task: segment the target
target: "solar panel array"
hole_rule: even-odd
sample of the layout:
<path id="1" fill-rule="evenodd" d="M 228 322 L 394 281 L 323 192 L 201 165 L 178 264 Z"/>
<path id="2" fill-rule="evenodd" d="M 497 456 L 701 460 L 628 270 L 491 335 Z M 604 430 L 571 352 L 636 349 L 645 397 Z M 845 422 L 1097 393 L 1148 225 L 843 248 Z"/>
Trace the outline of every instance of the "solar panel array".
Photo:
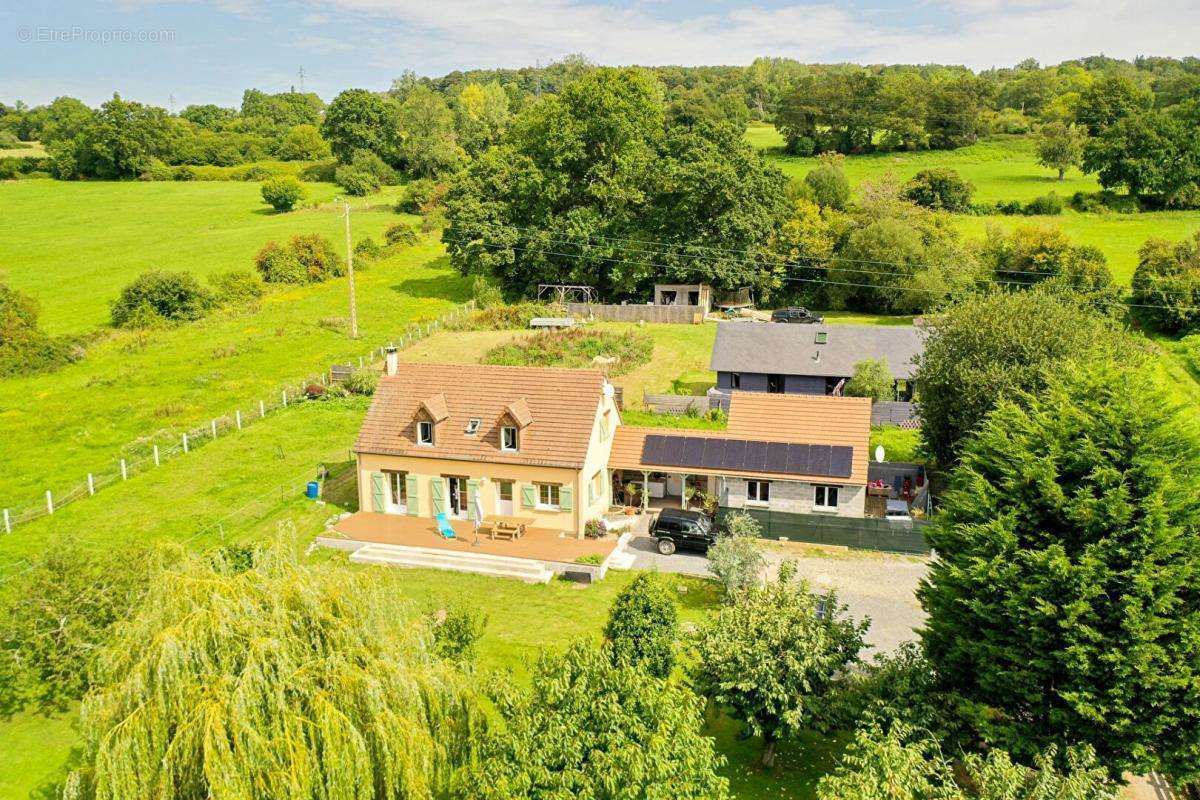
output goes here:
<path id="1" fill-rule="evenodd" d="M 851 474 L 852 448 L 847 446 L 796 444 L 721 438 L 690 437 L 651 434 L 645 437 L 641 460 L 643 464 L 661 466 L 735 470 L 745 472 L 759 472 L 848 478 Z"/>

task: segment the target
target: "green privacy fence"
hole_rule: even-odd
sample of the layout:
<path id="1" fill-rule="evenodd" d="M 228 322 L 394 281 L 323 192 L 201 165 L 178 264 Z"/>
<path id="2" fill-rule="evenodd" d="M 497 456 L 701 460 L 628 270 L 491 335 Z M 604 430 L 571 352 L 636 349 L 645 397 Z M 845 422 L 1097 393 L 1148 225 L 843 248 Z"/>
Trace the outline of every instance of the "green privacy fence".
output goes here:
<path id="1" fill-rule="evenodd" d="M 921 520 L 899 522 L 876 518 L 852 518 L 813 514 L 790 513 L 760 509 L 734 509 L 721 507 L 716 514 L 719 525 L 728 514 L 740 511 L 748 514 L 760 524 L 763 538 L 786 538 L 792 541 L 901 553 L 927 554 L 930 549 L 924 537 L 924 529 L 931 523 Z"/>

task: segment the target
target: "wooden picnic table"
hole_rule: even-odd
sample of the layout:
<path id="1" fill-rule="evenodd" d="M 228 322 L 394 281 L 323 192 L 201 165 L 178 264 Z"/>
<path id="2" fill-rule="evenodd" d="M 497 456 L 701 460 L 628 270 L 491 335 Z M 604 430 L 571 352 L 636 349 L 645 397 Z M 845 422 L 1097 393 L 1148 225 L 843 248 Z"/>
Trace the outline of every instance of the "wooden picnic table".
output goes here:
<path id="1" fill-rule="evenodd" d="M 531 518 L 507 515 L 485 515 L 480 524 L 490 527 L 490 538 L 495 539 L 497 534 L 513 539 L 518 538 L 524 534 L 526 526 L 531 525 L 535 520 Z"/>

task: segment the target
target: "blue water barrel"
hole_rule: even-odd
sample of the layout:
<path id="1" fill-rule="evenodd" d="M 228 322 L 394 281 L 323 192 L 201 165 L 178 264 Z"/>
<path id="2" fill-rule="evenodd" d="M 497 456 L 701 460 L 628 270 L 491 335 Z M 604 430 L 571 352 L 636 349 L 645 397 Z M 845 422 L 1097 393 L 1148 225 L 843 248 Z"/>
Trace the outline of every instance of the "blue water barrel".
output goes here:
<path id="1" fill-rule="evenodd" d="M 318 499 L 319 495 L 319 483 L 316 481 L 311 481 L 307 483 L 306 492 L 306 497 L 310 499 Z"/>

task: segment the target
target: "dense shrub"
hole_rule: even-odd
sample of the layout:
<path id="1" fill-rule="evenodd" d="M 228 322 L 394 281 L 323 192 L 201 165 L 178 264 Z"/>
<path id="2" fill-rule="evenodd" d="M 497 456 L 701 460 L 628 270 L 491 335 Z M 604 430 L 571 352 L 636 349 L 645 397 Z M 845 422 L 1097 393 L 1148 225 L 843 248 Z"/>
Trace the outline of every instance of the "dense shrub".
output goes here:
<path id="1" fill-rule="evenodd" d="M 1148 239 L 1139 250 L 1139 261 L 1134 273 L 1132 284 L 1133 293 L 1132 300 L 1139 315 L 1157 329 L 1170 332 L 1182 332 L 1200 327 L 1200 232 L 1189 239 L 1174 244 L 1161 239 Z"/>
<path id="2" fill-rule="evenodd" d="M 70 360 L 71 346 L 66 339 L 49 336 L 38 327 L 39 308 L 34 299 L 0 283 L 0 377 L 34 373 L 55 369 Z"/>
<path id="3" fill-rule="evenodd" d="M 482 275 L 478 275 L 473 279 L 472 290 L 472 296 L 477 308 L 483 310 L 490 309 L 503 304 L 503 297 L 499 287 Z"/>
<path id="4" fill-rule="evenodd" d="M 969 208 L 974 190 L 973 185 L 961 177 L 957 171 L 952 169 L 927 169 L 919 172 L 905 184 L 903 196 L 916 204 L 930 209 L 954 212 L 963 212 Z"/>
<path id="5" fill-rule="evenodd" d="M 302 183 L 293 176 L 280 176 L 266 181 L 262 184 L 261 191 L 263 200 L 279 212 L 291 211 L 297 204 L 304 200 L 307 194 L 306 190 Z"/>
<path id="6" fill-rule="evenodd" d="M 335 181 L 348 194 L 352 196 L 365 196 L 379 190 L 381 184 L 371 173 L 356 169 L 352 166 L 344 165 L 337 168 L 335 174 Z"/>
<path id="7" fill-rule="evenodd" d="M 1064 205 L 1062 198 L 1054 192 L 1036 197 L 1025 205 L 1023 210 L 1026 215 L 1058 215 L 1062 213 Z"/>
<path id="8" fill-rule="evenodd" d="M 265 281 L 271 283 L 304 283 L 321 282 L 344 274 L 345 266 L 329 240 L 317 233 L 293 236 L 285 247 L 271 241 L 261 249 L 255 259 L 255 265 Z"/>
<path id="9" fill-rule="evenodd" d="M 0 130 L 0 149 L 17 149 L 22 146 L 20 141 L 15 134 L 4 130 Z"/>
<path id="10" fill-rule="evenodd" d="M 377 370 L 367 367 L 353 370 L 345 380 L 343 384 L 347 391 L 352 394 L 368 396 L 373 395 L 378 387 L 379 379 L 379 374 Z"/>
<path id="11" fill-rule="evenodd" d="M 804 181 L 811 192 L 813 201 L 823 208 L 844 209 L 850 197 L 850 185 L 842 169 L 842 158 L 836 154 L 823 154 L 820 165 L 806 174 Z"/>
<path id="12" fill-rule="evenodd" d="M 396 247 L 416 245 L 419 240 L 418 234 L 412 227 L 403 223 L 395 223 L 388 226 L 384 232 L 384 237 L 387 245 Z"/>
<path id="13" fill-rule="evenodd" d="M 202 287 L 194 275 L 188 272 L 147 271 L 143 273 L 123 289 L 111 308 L 111 321 L 115 327 L 141 327 L 160 321 L 189 321 L 201 318 L 212 307 L 214 300 L 212 294 Z"/>
<path id="14" fill-rule="evenodd" d="M 658 678 L 668 678 L 675 664 L 675 642 L 678 635 L 678 612 L 674 598 L 662 580 L 653 574 L 642 574 L 626 587 L 613 602 L 603 634 L 610 645 L 610 651 L 615 661 L 635 666 Z"/>
<path id="15" fill-rule="evenodd" d="M 860 397 L 868 397 L 874 400 L 894 400 L 894 380 L 886 360 L 868 359 L 855 363 L 853 375 L 844 387 L 844 391 L 847 396 Z"/>
<path id="16" fill-rule="evenodd" d="M 192 181 L 197 180 L 197 173 L 195 169 L 189 165 L 183 165 L 176 168 L 173 176 L 173 180 L 178 181 Z"/>
<path id="17" fill-rule="evenodd" d="M 475 311 L 453 324 L 453 329 L 474 331 L 491 330 L 520 330 L 528 328 L 531 320 L 536 317 L 553 316 L 562 316 L 565 312 L 564 308 L 554 305 L 530 302 L 493 305 Z"/>
<path id="18" fill-rule="evenodd" d="M 216 300 L 221 303 L 241 303 L 256 300 L 262 297 L 264 290 L 262 279 L 259 275 L 249 270 L 232 270 L 210 276 L 208 280 L 212 288 Z"/>
<path id="19" fill-rule="evenodd" d="M 466 603 L 456 603 L 447 608 L 438 609 L 430 615 L 430 621 L 433 631 L 434 645 L 433 650 L 435 654 L 443 658 L 462 663 L 469 663 L 475 660 L 478 642 L 485 630 L 488 618 L 486 612 Z"/>
<path id="20" fill-rule="evenodd" d="M 429 209 L 433 205 L 439 204 L 446 191 L 446 186 L 428 178 L 421 178 L 412 181 L 408 184 L 404 195 L 397 205 L 396 210 L 401 213 L 419 214 Z"/>
<path id="21" fill-rule="evenodd" d="M 597 359 L 616 359 L 607 367 L 609 375 L 620 375 L 649 362 L 654 346 L 653 338 L 646 334 L 635 330 L 617 331 L 578 328 L 562 331 L 545 331 L 520 341 L 495 347 L 484 356 L 483 364 L 527 366 L 594 367 Z"/>
<path id="22" fill-rule="evenodd" d="M 367 261 L 376 259 L 382 254 L 383 250 L 382 246 L 374 240 L 369 237 L 364 237 L 357 242 L 354 248 L 354 254 L 356 259 L 362 259 Z"/>

